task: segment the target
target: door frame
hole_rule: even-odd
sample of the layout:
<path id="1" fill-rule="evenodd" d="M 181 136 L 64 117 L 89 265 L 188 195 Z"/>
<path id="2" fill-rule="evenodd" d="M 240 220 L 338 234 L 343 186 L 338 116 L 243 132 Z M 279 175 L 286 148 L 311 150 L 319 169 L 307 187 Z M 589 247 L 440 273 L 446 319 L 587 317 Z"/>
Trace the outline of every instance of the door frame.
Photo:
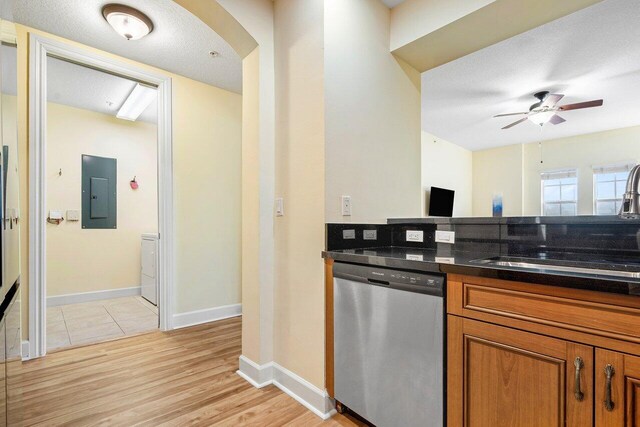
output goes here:
<path id="1" fill-rule="evenodd" d="M 69 44 L 43 36 L 29 33 L 29 49 L 29 226 L 29 359 L 46 355 L 46 210 L 45 206 L 46 188 L 46 175 L 47 57 L 54 57 L 156 86 L 158 90 L 158 185 L 159 253 L 159 311 L 160 329 L 164 331 L 173 329 L 175 270 L 172 147 L 172 81 L 170 77 L 153 72 L 89 49 Z"/>

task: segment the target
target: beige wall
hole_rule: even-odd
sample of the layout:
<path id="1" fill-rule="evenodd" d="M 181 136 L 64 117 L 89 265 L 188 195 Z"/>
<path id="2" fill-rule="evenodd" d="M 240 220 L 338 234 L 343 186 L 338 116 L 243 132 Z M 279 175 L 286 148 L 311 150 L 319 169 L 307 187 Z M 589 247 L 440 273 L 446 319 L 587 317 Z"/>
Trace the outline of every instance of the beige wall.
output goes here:
<path id="1" fill-rule="evenodd" d="M 242 96 L 174 74 L 48 34 L 22 25 L 16 25 L 18 34 L 18 57 L 19 153 L 21 185 L 21 224 L 28 225 L 28 142 L 27 138 L 28 120 L 27 98 L 28 92 L 28 33 L 40 34 L 148 70 L 171 77 L 173 86 L 172 108 L 173 112 L 174 195 L 176 245 L 175 250 L 177 256 L 175 297 L 176 303 L 176 314 L 231 304 L 240 303 L 240 250 L 241 182 Z M 28 290 L 28 227 L 21 227 L 22 283 Z M 28 307 L 24 306 L 23 318 L 26 331 Z M 29 303 L 26 292 L 22 304 Z"/>
<path id="2" fill-rule="evenodd" d="M 541 196 L 540 173 L 546 171 L 557 169 L 574 168 L 578 170 L 578 215 L 594 215 L 593 167 L 625 163 L 640 163 L 640 126 L 632 127 L 547 141 L 542 143 L 542 157 L 543 163 L 541 165 L 541 152 L 537 143 L 524 144 L 524 215 L 541 215 Z"/>
<path id="3" fill-rule="evenodd" d="M 173 148 L 176 274 L 176 313 L 181 313 L 239 303 L 241 298 L 241 132 L 242 96 L 238 94 L 178 76 L 173 76 Z"/>
<path id="4" fill-rule="evenodd" d="M 432 186 L 450 189 L 455 191 L 453 217 L 465 217 L 472 216 L 472 185 L 473 177 L 472 152 L 466 149 L 423 131 L 422 136 L 422 173 L 423 205 L 423 216 L 428 214 L 428 193 Z"/>
<path id="5" fill-rule="evenodd" d="M 522 193 L 523 185 L 522 171 L 523 167 L 523 148 L 521 144 L 473 152 L 473 216 L 492 216 L 492 202 L 494 194 L 503 194 L 503 216 L 522 216 L 523 197 Z"/>
<path id="6" fill-rule="evenodd" d="M 64 218 L 68 209 L 81 210 L 82 166 L 81 158 L 83 154 L 117 159 L 117 230 L 82 229 L 82 221 L 63 221 L 60 225 L 46 224 L 47 240 L 46 256 L 47 262 L 47 296 L 53 296 L 140 286 L 140 237 L 142 233 L 156 233 L 158 228 L 157 185 L 157 125 L 148 123 L 121 120 L 113 116 L 53 103 L 48 103 L 47 119 L 46 198 L 45 205 L 46 211 L 55 210 L 62 211 Z M 133 191 L 128 183 L 135 175 L 140 186 L 138 190 Z"/>
<path id="7" fill-rule="evenodd" d="M 504 192 L 504 215 L 518 215 L 535 216 L 541 214 L 541 172 L 563 169 L 578 169 L 578 215 L 594 215 L 593 167 L 619 164 L 640 162 L 640 126 L 544 141 L 541 149 L 538 143 L 519 144 L 498 148 L 473 152 L 473 216 L 491 216 L 491 197 L 494 192 Z M 518 203 L 522 203 L 522 208 L 518 209 Z"/>
<path id="8" fill-rule="evenodd" d="M 323 0 L 276 0 L 275 5 L 276 103 L 276 196 L 284 199 L 284 216 L 275 218 L 276 251 L 275 321 L 274 336 L 274 360 L 322 389 L 324 383 L 324 296 L 323 263 L 319 255 L 324 247 L 324 103 L 323 80 Z"/>
<path id="9" fill-rule="evenodd" d="M 248 93 L 243 93 L 243 100 L 251 114 L 243 116 L 243 128 L 252 130 L 248 137 L 243 136 L 243 169 L 254 168 L 255 174 L 247 172 L 242 179 L 242 198 L 249 203 L 243 205 L 243 229 L 246 220 L 253 233 L 242 231 L 242 245 L 250 248 L 242 251 L 243 292 L 249 292 L 258 311 L 255 315 L 254 322 L 243 323 L 243 335 L 250 336 L 251 340 L 243 338 L 243 355 L 260 364 L 273 361 L 275 261 L 274 222 L 275 175 L 275 90 L 274 51 L 274 4 L 272 0 L 217 0 L 221 5 L 238 21 L 257 42 L 259 47 L 243 59 L 243 83 L 254 88 Z M 245 160 L 245 154 L 251 156 Z"/>
<path id="10" fill-rule="evenodd" d="M 325 0 L 325 129 L 326 196 L 325 209 L 327 222 L 382 222 L 391 217 L 420 217 L 421 207 L 420 76 L 416 71 L 396 60 L 389 50 L 390 10 L 378 0 Z M 341 216 L 341 199 L 343 195 L 351 196 L 352 217 Z"/>
<path id="11" fill-rule="evenodd" d="M 391 31 L 390 50 L 395 50 L 415 40 L 465 16 L 495 1 L 496 0 L 406 0 L 393 8 L 391 14 Z"/>
<path id="12" fill-rule="evenodd" d="M 260 226 L 259 217 L 259 143 L 260 139 L 259 120 L 259 47 L 243 60 L 242 151 L 242 252 L 242 300 L 243 308 L 242 331 L 242 354 L 257 363 L 261 363 L 261 339 L 260 280 L 258 264 L 260 250 L 259 245 Z"/>

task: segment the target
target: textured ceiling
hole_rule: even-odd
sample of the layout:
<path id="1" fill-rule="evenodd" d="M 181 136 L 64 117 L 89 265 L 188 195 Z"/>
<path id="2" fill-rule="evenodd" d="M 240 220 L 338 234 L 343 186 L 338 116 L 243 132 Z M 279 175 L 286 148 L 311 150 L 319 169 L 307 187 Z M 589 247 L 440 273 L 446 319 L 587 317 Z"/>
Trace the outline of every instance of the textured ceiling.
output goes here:
<path id="1" fill-rule="evenodd" d="M 422 130 L 471 150 L 552 139 L 640 125 L 640 12 L 640 2 L 636 0 L 606 0 L 593 6 L 426 72 L 422 76 Z M 603 107 L 565 112 L 559 114 L 568 121 L 555 126 L 547 125 L 541 128 L 528 121 L 505 131 L 500 128 L 518 119 L 512 117 L 492 118 L 495 114 L 525 111 L 536 101 L 531 94 L 542 90 L 565 94 L 559 105 L 602 98 L 605 102 Z"/>
<path id="2" fill-rule="evenodd" d="M 130 5 L 147 14 L 154 23 L 154 31 L 144 38 L 134 41 L 128 41 L 116 33 L 103 18 L 101 12 L 102 7 L 109 0 L 11 0 L 14 21 L 23 24 L 125 57 L 225 89 L 240 93 L 242 77 L 241 59 L 223 39 L 209 27 L 193 15 L 171 0 L 118 0 L 118 3 Z M 213 59 L 208 53 L 213 50 L 221 54 Z"/>
<path id="3" fill-rule="evenodd" d="M 130 80 L 57 59 L 49 58 L 47 64 L 47 100 L 51 102 L 110 115 L 115 116 L 122 105 L 137 83 Z M 2 93 L 16 95 L 16 48 L 1 45 L 3 62 L 2 75 Z M 158 104 L 155 100 L 141 115 L 137 120 L 153 123 L 157 123 L 157 114 Z"/>
<path id="4" fill-rule="evenodd" d="M 382 0 L 382 1 L 387 7 L 392 8 L 396 6 L 405 1 L 406 0 Z"/>
<path id="5" fill-rule="evenodd" d="M 49 102 L 61 104 L 111 115 L 115 116 L 137 83 L 128 79 L 49 57 L 47 72 L 48 76 L 47 85 L 47 97 Z M 153 123 L 157 123 L 157 115 L 158 103 L 154 100 L 140 116 L 138 120 Z"/>

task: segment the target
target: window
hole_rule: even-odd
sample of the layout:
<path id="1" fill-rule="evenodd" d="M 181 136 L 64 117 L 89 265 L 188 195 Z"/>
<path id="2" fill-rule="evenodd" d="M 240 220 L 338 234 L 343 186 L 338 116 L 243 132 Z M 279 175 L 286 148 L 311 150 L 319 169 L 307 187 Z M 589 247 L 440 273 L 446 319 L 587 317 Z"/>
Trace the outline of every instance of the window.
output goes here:
<path id="1" fill-rule="evenodd" d="M 542 214 L 546 216 L 568 216 L 577 215 L 577 171 L 574 169 L 566 170 L 541 173 L 542 210 Z"/>
<path id="2" fill-rule="evenodd" d="M 614 165 L 610 166 L 594 167 L 594 213 L 597 215 L 617 215 L 620 210 L 628 176 L 633 164 L 626 165 Z"/>

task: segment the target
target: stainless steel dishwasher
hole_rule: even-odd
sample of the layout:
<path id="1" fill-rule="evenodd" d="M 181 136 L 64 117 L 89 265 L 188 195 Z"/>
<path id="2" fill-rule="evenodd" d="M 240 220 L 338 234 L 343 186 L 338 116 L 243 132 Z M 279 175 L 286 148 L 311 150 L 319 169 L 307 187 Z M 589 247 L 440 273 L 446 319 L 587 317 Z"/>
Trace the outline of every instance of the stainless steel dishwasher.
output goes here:
<path id="1" fill-rule="evenodd" d="M 334 367 L 335 396 L 340 410 L 345 407 L 378 427 L 397 426 L 443 426 L 445 405 L 444 276 L 335 262 L 333 267 L 334 281 Z"/>

